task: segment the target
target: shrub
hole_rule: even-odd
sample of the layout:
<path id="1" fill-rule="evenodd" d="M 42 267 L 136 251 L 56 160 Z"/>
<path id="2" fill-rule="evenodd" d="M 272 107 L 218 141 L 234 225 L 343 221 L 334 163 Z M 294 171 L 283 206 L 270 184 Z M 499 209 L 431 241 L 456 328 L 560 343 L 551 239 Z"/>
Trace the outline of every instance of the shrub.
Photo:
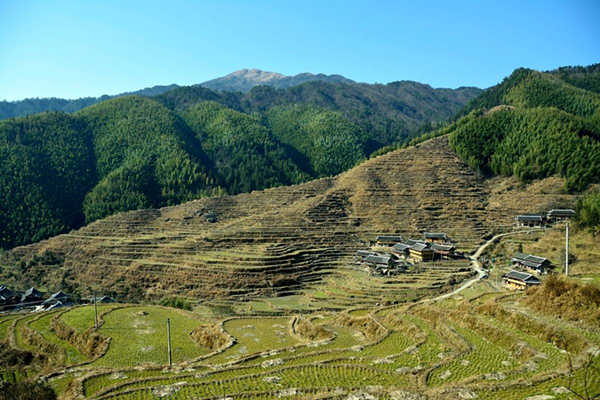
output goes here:
<path id="1" fill-rule="evenodd" d="M 21 382 L 11 383 L 5 382 L 7 383 L 0 383 L 0 400 L 56 400 L 56 395 L 52 389 L 40 383 L 30 382 Z"/>
<path id="2" fill-rule="evenodd" d="M 169 307 L 177 308 L 190 311 L 192 310 L 192 304 L 186 300 L 182 298 L 178 297 L 168 297 L 170 298 L 165 298 L 161 300 L 160 305 L 164 306 Z"/>

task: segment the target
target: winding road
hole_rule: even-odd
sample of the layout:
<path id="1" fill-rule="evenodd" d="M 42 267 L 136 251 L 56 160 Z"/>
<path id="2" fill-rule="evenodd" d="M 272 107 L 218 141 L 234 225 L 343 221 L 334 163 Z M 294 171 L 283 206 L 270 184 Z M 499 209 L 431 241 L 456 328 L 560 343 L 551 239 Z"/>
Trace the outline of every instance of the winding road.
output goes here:
<path id="1" fill-rule="evenodd" d="M 487 247 L 501 238 L 506 236 L 525 233 L 529 233 L 542 230 L 538 227 L 537 229 L 533 229 L 510 232 L 496 235 L 480 246 L 477 249 L 474 254 L 469 256 L 470 261 L 471 260 L 473 269 L 477 272 L 477 276 L 473 279 L 469 280 L 456 289 L 448 293 L 429 299 L 424 300 L 424 302 L 434 302 L 446 299 L 455 295 L 468 288 L 485 277 L 488 273 L 483 270 L 481 264 L 478 260 L 482 253 Z"/>

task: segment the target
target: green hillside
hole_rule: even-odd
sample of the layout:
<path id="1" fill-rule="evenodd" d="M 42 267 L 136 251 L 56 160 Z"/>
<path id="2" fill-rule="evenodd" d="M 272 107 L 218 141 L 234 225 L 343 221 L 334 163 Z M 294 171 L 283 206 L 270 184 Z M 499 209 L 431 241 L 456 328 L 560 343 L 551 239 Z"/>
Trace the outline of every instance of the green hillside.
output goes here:
<path id="1" fill-rule="evenodd" d="M 202 102 L 194 105 L 181 113 L 183 118 L 194 132 L 215 169 L 215 173 L 229 193 L 240 193 L 274 186 L 294 184 L 307 180 L 312 176 L 304 171 L 295 164 L 291 149 L 279 142 L 262 122 L 259 116 L 246 114 L 229 109 L 215 102 Z"/>
<path id="2" fill-rule="evenodd" d="M 0 188 L 4 200 L 0 214 L 1 231 L 0 246 L 6 248 L 37 241 L 67 231 L 117 212 L 178 204 L 193 199 L 223 193 L 237 193 L 303 182 L 313 178 L 336 174 L 349 168 L 365 157 L 365 134 L 360 128 L 336 112 L 313 107 L 276 108 L 267 115 L 240 112 L 213 101 L 193 102 L 191 106 L 169 108 L 153 99 L 139 96 L 128 96 L 102 102 L 72 114 L 48 113 L 0 122 Z M 194 88 L 193 93 L 214 93 L 201 88 Z"/>
<path id="3" fill-rule="evenodd" d="M 0 196 L 2 200 L 0 208 L 0 243 L 2 247 L 10 247 L 14 245 L 42 239 L 83 223 L 84 219 L 82 203 L 85 193 L 93 187 L 96 176 L 92 146 L 92 137 L 84 128 L 82 121 L 69 115 L 58 113 L 48 113 L 30 117 L 0 122 Z"/>
<path id="4" fill-rule="evenodd" d="M 544 73 L 525 69 L 518 69 L 501 83 L 487 91 L 467 107 L 467 114 L 442 132 L 450 132 L 450 143 L 460 156 L 471 165 L 486 173 L 516 176 L 525 181 L 557 174 L 566 177 L 567 190 L 583 190 L 591 183 L 600 183 L 600 95 L 592 91 L 577 87 L 562 79 L 561 72 Z M 594 87 L 580 82 L 594 82 L 585 78 L 585 68 L 574 75 L 567 75 L 567 81 L 577 80 L 582 87 Z M 598 74 L 592 70 L 592 76 Z"/>
<path id="5" fill-rule="evenodd" d="M 417 135 L 418 128 L 425 124 L 444 121 L 451 117 L 470 101 L 481 93 L 480 89 L 467 87 L 455 89 L 435 89 L 427 85 L 410 81 L 400 81 L 387 84 L 335 83 L 320 81 L 312 81 L 284 89 L 279 89 L 269 86 L 256 86 L 246 93 L 236 92 L 216 92 L 200 86 L 181 87 L 157 96 L 156 99 L 171 109 L 182 110 L 200 101 L 216 101 L 228 107 L 247 113 L 255 112 L 264 113 L 275 107 L 299 105 L 310 106 L 338 112 L 345 118 L 351 121 L 369 134 L 366 151 L 370 153 L 382 146 L 408 139 Z"/>

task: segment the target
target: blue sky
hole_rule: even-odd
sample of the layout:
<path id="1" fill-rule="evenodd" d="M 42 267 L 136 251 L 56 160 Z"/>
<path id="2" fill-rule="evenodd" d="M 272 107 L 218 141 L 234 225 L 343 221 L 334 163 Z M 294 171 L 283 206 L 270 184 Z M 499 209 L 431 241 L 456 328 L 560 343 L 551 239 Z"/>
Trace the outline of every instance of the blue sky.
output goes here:
<path id="1" fill-rule="evenodd" d="M 332 0 L 310 1 L 166 1 L 86 0 L 70 1 L 0 0 L 0 99 L 14 100 L 29 97 L 78 97 L 117 93 L 159 84 L 194 84 L 244 68 L 258 68 L 290 75 L 302 72 L 338 73 L 358 81 L 386 83 L 397 80 L 414 80 L 440 87 L 474 86 L 485 87 L 495 84 L 517 67 L 523 66 L 543 70 L 565 65 L 586 65 L 600 61 L 600 0 L 530 1 L 525 0 L 495 2 L 479 1 L 342 1 Z"/>

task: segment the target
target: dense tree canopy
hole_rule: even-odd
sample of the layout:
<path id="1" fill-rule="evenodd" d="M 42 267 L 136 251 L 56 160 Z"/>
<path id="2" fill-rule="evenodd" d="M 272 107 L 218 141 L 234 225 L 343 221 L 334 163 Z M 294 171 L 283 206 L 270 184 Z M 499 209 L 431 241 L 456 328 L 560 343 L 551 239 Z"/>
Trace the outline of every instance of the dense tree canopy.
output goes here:
<path id="1" fill-rule="evenodd" d="M 488 173 L 515 175 L 525 181 L 557 174 L 566 177 L 567 190 L 583 190 L 591 183 L 600 183 L 600 97 L 597 93 L 574 86 L 561 80 L 559 75 L 519 69 L 497 86 L 491 89 L 468 106 L 474 110 L 450 126 L 450 143 L 461 157 L 472 166 Z"/>

